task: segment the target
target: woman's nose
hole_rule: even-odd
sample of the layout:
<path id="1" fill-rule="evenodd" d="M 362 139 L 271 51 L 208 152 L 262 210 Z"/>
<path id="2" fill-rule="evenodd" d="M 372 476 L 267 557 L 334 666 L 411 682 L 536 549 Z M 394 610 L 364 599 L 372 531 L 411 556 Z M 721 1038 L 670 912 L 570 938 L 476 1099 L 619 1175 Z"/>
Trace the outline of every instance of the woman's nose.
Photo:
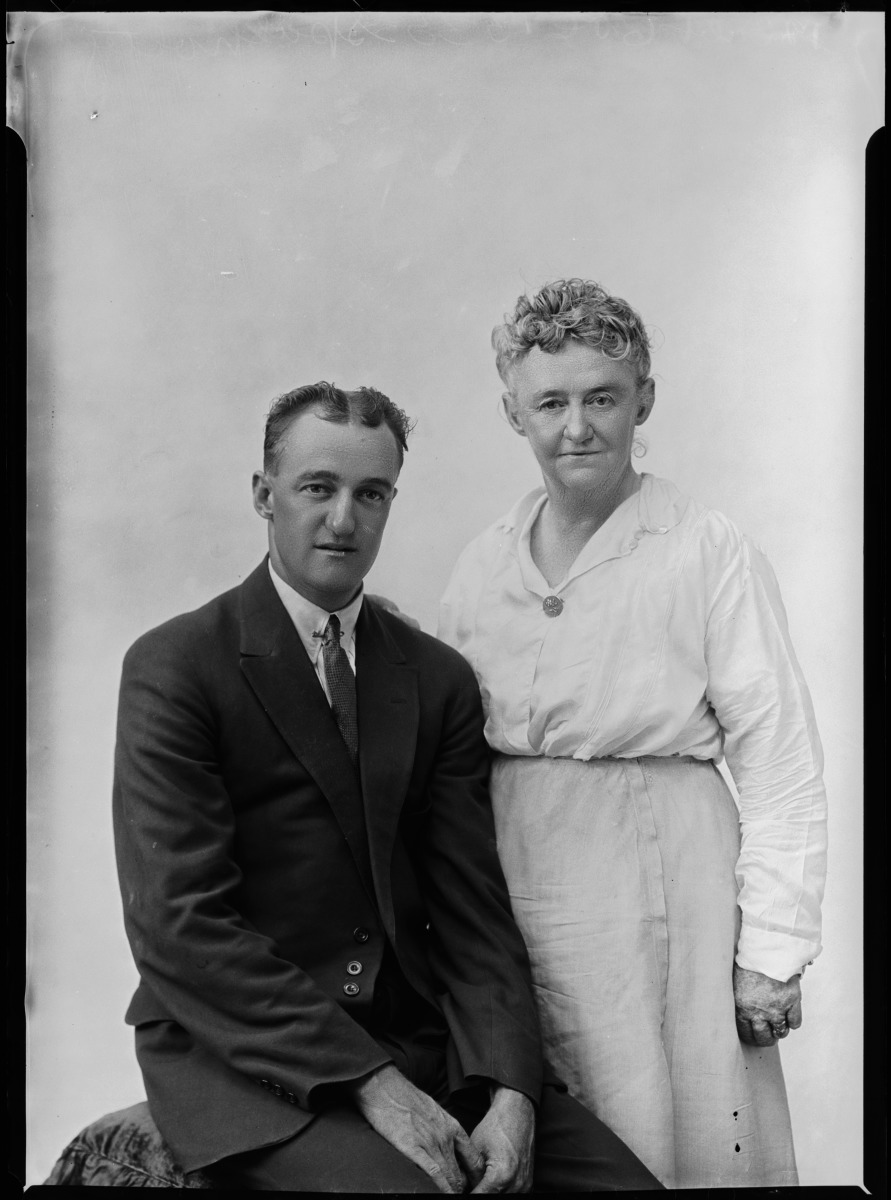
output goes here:
<path id="1" fill-rule="evenodd" d="M 583 442 L 588 440 L 593 433 L 590 417 L 582 405 L 577 406 L 573 405 L 567 409 L 565 427 L 566 437 L 575 442 Z"/>
<path id="2" fill-rule="evenodd" d="M 326 519 L 326 523 L 331 532 L 339 536 L 347 536 L 355 530 L 356 524 L 353 512 L 353 505 L 352 498 L 348 496 L 338 496 L 329 511 Z"/>

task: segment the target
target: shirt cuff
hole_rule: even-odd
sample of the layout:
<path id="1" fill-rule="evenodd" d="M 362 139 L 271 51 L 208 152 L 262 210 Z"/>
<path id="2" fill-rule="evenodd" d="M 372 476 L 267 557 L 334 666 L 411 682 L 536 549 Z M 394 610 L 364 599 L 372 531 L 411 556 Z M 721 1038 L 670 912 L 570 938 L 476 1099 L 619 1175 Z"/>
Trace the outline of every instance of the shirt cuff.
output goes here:
<path id="1" fill-rule="evenodd" d="M 811 965 L 822 949 L 819 941 L 761 930 L 744 924 L 740 935 L 736 958 L 737 965 L 746 970 L 756 971 L 781 982 L 788 982 L 792 977 L 803 973 L 806 966 Z"/>
<path id="2" fill-rule="evenodd" d="M 396 1065 L 393 1059 L 382 1049 L 379 1057 L 372 1056 L 355 1074 L 336 1080 L 331 1080 L 317 1084 L 310 1089 L 308 1097 L 308 1111 L 316 1112 L 328 1106 L 333 1102 L 342 1102 L 349 1094 L 349 1088 L 360 1080 L 388 1065 Z"/>
<path id="3" fill-rule="evenodd" d="M 525 1072 L 521 1070 L 499 1070 L 491 1063 L 486 1069 L 481 1063 L 478 1068 L 470 1066 L 465 1072 L 453 1039 L 449 1038 L 446 1049 L 446 1062 L 447 1080 L 449 1093 L 453 1095 L 466 1088 L 484 1084 L 488 1086 L 503 1086 L 525 1094 L 537 1108 L 540 1101 L 542 1084 L 540 1059 L 536 1061 L 535 1070 L 531 1072 Z"/>

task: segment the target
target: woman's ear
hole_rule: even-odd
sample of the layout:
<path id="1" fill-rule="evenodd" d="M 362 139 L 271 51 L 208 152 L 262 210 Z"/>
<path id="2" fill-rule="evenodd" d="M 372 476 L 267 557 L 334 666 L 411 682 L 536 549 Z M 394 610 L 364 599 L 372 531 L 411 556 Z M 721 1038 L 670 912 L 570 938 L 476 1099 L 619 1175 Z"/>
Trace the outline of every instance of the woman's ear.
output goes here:
<path id="1" fill-rule="evenodd" d="M 635 425 L 642 425 L 649 417 L 655 402 L 655 382 L 653 378 L 648 378 L 639 385 L 637 399 L 637 410 L 635 420 Z"/>
<path id="2" fill-rule="evenodd" d="M 518 407 L 515 399 L 509 391 L 502 394 L 502 402 L 505 414 L 510 425 L 520 436 L 527 437 L 526 432 L 521 419 L 518 414 Z"/>

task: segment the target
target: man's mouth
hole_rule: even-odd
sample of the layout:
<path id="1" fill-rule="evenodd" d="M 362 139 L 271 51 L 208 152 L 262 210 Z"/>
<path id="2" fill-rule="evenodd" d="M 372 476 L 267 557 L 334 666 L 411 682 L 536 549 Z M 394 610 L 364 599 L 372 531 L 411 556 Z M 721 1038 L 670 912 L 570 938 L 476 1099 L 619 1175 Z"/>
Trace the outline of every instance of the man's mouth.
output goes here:
<path id="1" fill-rule="evenodd" d="M 315 548 L 326 552 L 336 554 L 340 556 L 355 552 L 357 548 L 346 545 L 336 544 L 330 543 L 316 544 Z"/>

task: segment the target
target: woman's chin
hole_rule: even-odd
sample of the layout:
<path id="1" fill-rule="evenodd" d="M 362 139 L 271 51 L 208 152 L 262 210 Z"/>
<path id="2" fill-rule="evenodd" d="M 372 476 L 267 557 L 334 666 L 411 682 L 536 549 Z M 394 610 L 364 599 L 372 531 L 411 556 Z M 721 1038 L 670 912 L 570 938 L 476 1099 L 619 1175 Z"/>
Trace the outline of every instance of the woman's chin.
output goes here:
<path id="1" fill-rule="evenodd" d="M 574 491 L 588 491 L 601 488 L 609 484 L 614 474 L 600 455 L 582 456 L 561 460 L 554 474 L 555 481 L 565 488 Z"/>

